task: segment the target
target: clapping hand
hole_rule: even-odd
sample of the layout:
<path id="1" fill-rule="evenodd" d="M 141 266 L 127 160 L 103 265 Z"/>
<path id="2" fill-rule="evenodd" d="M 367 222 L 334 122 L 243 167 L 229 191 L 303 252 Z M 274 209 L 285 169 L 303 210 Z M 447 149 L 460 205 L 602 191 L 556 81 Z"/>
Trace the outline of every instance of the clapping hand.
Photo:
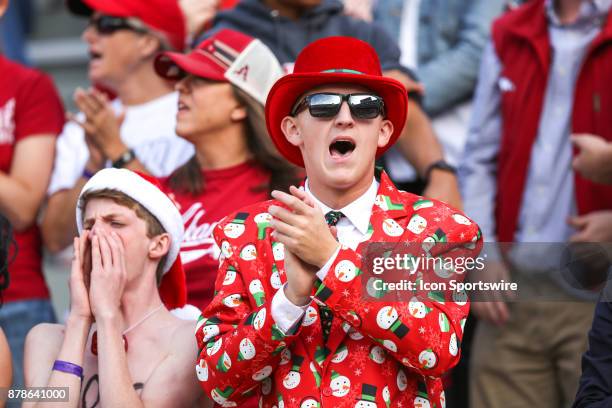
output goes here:
<path id="1" fill-rule="evenodd" d="M 113 161 L 118 159 L 127 149 L 120 136 L 120 129 L 125 117 L 125 112 L 121 112 L 118 116 L 115 112 L 107 96 L 103 93 L 95 89 L 84 90 L 78 87 L 74 94 L 74 101 L 85 117 L 84 121 L 80 121 L 73 115 L 69 116 L 70 119 L 78 124 L 84 129 L 86 137 L 86 141 L 90 146 L 90 155 L 93 147 L 99 151 L 105 159 Z"/>

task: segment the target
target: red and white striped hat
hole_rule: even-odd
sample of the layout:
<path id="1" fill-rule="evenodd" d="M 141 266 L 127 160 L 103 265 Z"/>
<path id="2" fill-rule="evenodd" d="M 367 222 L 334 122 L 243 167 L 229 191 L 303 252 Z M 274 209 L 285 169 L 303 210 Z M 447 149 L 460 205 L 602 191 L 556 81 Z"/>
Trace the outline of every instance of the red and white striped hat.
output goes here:
<path id="1" fill-rule="evenodd" d="M 268 92 L 277 79 L 283 76 L 284 72 L 277 59 L 269 48 L 259 40 L 237 31 L 226 29 L 222 29 L 200 43 L 194 50 L 187 54 L 172 52 L 164 52 L 157 56 L 154 64 L 157 74 L 166 79 L 177 80 L 189 74 L 216 81 L 229 82 L 241 89 L 263 105 L 266 100 Z"/>

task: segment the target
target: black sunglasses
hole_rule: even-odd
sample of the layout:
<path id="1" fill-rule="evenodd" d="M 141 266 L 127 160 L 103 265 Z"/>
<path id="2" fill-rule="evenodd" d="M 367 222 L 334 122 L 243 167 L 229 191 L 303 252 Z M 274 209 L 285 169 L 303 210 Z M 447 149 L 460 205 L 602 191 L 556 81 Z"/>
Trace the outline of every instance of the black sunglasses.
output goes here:
<path id="1" fill-rule="evenodd" d="M 339 113 L 341 106 L 344 101 L 348 103 L 352 116 L 358 119 L 373 119 L 380 115 L 385 116 L 384 103 L 383 99 L 379 96 L 372 94 L 359 93 L 351 94 L 323 93 L 316 93 L 307 96 L 294 107 L 290 116 L 295 116 L 307 107 L 308 107 L 311 116 L 319 118 L 330 118 L 334 117 Z"/>
<path id="2" fill-rule="evenodd" d="M 94 27 L 99 34 L 107 35 L 119 30 L 129 30 L 143 34 L 148 32 L 147 28 L 137 20 L 128 18 L 118 17 L 106 15 L 101 15 L 90 18 L 89 25 Z"/>

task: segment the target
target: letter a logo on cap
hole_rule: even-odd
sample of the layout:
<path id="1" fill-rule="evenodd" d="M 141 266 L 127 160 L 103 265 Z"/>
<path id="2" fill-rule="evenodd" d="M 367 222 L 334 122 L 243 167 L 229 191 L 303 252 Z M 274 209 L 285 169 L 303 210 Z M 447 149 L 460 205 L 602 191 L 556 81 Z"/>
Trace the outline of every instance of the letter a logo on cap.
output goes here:
<path id="1" fill-rule="evenodd" d="M 238 76 L 242 76 L 243 79 L 246 83 L 247 79 L 249 70 L 249 66 L 248 65 L 244 65 L 246 66 L 243 66 L 239 69 L 233 72 Z"/>

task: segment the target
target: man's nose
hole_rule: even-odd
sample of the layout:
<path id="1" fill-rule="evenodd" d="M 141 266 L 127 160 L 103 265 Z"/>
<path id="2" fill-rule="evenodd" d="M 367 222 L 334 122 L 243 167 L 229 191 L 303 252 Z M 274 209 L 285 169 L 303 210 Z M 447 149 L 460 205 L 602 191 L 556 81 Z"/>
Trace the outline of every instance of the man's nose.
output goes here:
<path id="1" fill-rule="evenodd" d="M 88 25 L 87 25 L 83 32 L 81 36 L 81 39 L 88 44 L 92 44 L 98 34 L 94 27 L 90 24 Z"/>
<path id="2" fill-rule="evenodd" d="M 176 92 L 183 93 L 187 93 L 189 88 L 189 78 L 190 77 L 186 76 L 185 77 L 176 82 L 174 87 Z"/>
<path id="3" fill-rule="evenodd" d="M 98 220 L 96 220 L 92 226 L 90 228 L 90 236 L 92 236 L 92 237 L 97 235 L 102 231 L 106 232 L 106 228 L 103 223 Z"/>
<path id="4" fill-rule="evenodd" d="M 335 121 L 337 125 L 343 126 L 350 125 L 354 124 L 354 120 L 350 111 L 350 107 L 346 101 L 343 101 L 343 102 L 337 115 L 336 116 Z"/>

